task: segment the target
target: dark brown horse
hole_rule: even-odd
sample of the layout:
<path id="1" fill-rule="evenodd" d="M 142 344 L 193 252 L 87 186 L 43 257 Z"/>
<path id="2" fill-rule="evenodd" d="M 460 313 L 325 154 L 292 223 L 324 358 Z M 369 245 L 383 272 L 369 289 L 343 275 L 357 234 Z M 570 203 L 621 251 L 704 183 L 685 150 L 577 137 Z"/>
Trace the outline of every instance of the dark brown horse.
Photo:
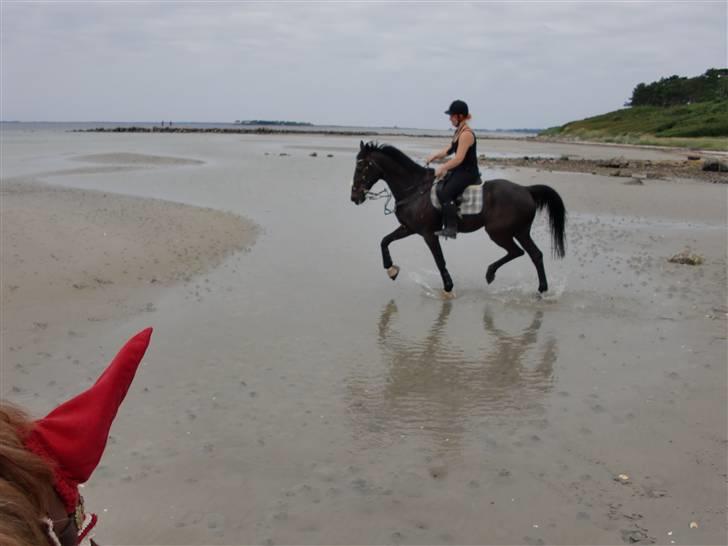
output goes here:
<path id="1" fill-rule="evenodd" d="M 420 166 L 399 150 L 391 146 L 360 142 L 350 199 L 358 205 L 365 201 L 372 186 L 381 179 L 387 183 L 395 200 L 397 218 L 401 225 L 381 240 L 381 247 L 384 267 L 392 280 L 396 279 L 400 268 L 393 264 L 388 248 L 390 243 L 416 233 L 422 236 L 432 253 L 442 278 L 445 292 L 450 294 L 454 285 L 447 269 L 438 236 L 434 234 L 442 225 L 441 213 L 431 204 L 430 192 L 434 177 L 434 170 Z M 548 286 L 543 264 L 542 253 L 531 238 L 530 231 L 536 212 L 545 206 L 548 210 L 554 257 L 563 258 L 565 251 L 564 233 L 566 213 L 561 197 L 554 189 L 545 185 L 522 186 L 506 180 L 487 180 L 483 185 L 483 210 L 478 214 L 461 217 L 458 222 L 458 232 L 473 232 L 483 227 L 493 241 L 507 251 L 507 255 L 489 265 L 485 278 L 490 285 L 501 266 L 527 253 L 536 267 L 539 281 L 538 292 L 546 292 Z"/>

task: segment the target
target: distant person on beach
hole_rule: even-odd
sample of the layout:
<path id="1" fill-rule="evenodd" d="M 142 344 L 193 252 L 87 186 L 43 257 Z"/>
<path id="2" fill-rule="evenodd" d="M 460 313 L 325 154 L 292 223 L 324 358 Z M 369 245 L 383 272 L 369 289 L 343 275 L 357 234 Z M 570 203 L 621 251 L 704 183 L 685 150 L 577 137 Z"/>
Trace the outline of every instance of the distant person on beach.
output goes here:
<path id="1" fill-rule="evenodd" d="M 0 400 L 0 545 L 8 546 L 93 546 L 92 532 L 97 522 L 97 515 L 85 512 L 83 500 L 79 492 L 79 485 L 87 481 L 101 459 L 112 423 L 132 381 L 149 343 L 152 330 L 149 328 L 139 333 L 127 342 L 93 386 L 50 412 L 45 418 L 33 421 L 22 409 Z"/>
<path id="2" fill-rule="evenodd" d="M 438 196 L 442 205 L 444 228 L 435 233 L 443 237 L 455 238 L 457 233 L 457 206 L 455 201 L 469 185 L 478 183 L 480 178 L 477 160 L 476 139 L 472 130 L 467 123 L 471 118 L 467 104 L 461 100 L 455 100 L 445 112 L 450 118 L 450 122 L 456 129 L 450 145 L 434 153 L 427 158 L 427 163 L 455 154 L 453 158 L 437 167 L 435 174 L 436 178 L 444 177 Z"/>

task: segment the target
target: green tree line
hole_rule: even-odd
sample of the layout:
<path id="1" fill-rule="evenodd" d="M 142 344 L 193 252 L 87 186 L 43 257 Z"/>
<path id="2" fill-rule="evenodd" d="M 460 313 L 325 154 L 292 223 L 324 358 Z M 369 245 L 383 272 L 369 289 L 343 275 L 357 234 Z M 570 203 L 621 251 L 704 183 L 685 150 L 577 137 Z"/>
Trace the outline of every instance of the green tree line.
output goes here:
<path id="1" fill-rule="evenodd" d="M 659 106 L 664 107 L 678 105 L 715 101 L 728 100 L 728 69 L 721 69 L 711 68 L 701 75 L 693 78 L 681 77 L 673 75 L 648 84 L 640 83 L 634 88 L 631 99 L 624 106 Z"/>

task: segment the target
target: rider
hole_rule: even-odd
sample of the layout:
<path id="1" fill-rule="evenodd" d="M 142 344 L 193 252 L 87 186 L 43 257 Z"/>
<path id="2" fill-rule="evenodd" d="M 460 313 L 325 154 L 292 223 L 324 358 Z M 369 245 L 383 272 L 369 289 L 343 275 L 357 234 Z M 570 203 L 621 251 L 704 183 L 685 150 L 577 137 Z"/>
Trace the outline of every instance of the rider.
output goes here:
<path id="1" fill-rule="evenodd" d="M 435 174 L 436 178 L 446 175 L 438 195 L 442 206 L 444 225 L 444 229 L 435 233 L 441 236 L 455 238 L 457 233 L 457 206 L 455 201 L 467 186 L 478 183 L 480 175 L 478 168 L 475 136 L 467 121 L 471 118 L 467 104 L 461 100 L 454 100 L 445 113 L 449 115 L 451 123 L 456 129 L 451 144 L 428 157 L 427 163 L 455 154 L 455 156 L 437 168 Z"/>

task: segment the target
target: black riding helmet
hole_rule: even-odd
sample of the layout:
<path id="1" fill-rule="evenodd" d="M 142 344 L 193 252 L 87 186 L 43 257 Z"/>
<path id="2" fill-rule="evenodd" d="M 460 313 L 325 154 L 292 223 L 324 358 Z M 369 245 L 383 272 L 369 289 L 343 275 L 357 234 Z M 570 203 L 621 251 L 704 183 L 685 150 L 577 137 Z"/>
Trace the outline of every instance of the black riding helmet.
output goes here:
<path id="1" fill-rule="evenodd" d="M 448 115 L 458 115 L 458 114 L 466 116 L 470 113 L 469 112 L 468 106 L 464 101 L 460 100 L 456 100 L 451 103 L 449 108 L 444 113 Z"/>

